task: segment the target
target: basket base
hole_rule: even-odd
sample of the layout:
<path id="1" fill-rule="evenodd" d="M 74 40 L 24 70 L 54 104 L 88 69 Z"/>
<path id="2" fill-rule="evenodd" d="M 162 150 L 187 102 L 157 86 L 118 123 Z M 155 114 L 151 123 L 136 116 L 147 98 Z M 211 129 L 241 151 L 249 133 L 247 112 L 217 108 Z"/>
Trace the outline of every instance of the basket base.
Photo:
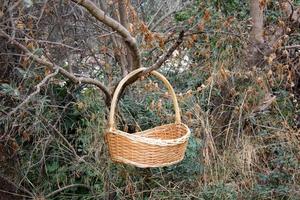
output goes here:
<path id="1" fill-rule="evenodd" d="M 116 157 L 112 158 L 112 161 L 117 163 L 128 164 L 136 167 L 143 168 L 149 168 L 164 167 L 173 165 L 178 163 L 182 161 L 184 157 L 185 156 L 181 156 L 183 157 L 175 161 L 169 163 L 151 164 L 153 165 L 139 163 L 120 157 Z"/>
<path id="2" fill-rule="evenodd" d="M 187 145 L 190 132 L 189 128 L 184 124 L 167 124 L 140 132 L 129 134 L 125 132 L 118 130 L 112 130 L 106 133 L 106 140 L 108 144 L 111 159 L 115 162 L 119 162 L 132 165 L 138 167 L 142 168 L 159 167 L 169 166 L 179 162 L 183 159 Z"/>

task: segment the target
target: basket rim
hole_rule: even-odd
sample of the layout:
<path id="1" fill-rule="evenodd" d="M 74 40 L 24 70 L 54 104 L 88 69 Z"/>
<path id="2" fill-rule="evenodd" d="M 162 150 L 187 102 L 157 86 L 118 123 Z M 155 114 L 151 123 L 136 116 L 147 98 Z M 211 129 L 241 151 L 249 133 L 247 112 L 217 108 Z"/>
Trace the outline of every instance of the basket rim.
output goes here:
<path id="1" fill-rule="evenodd" d="M 191 132 L 187 125 L 183 123 L 169 123 L 171 124 L 166 124 L 149 129 L 143 131 L 137 132 L 133 134 L 125 132 L 120 130 L 114 129 L 109 129 L 106 134 L 108 135 L 110 134 L 114 134 L 119 135 L 125 137 L 133 142 L 135 142 L 153 145 L 160 146 L 172 146 L 184 143 L 185 142 L 189 139 Z M 174 139 L 163 139 L 151 138 L 147 137 L 147 133 L 148 133 L 156 129 L 167 126 L 171 126 L 172 125 L 178 125 L 183 126 L 186 130 L 186 134 L 178 138 Z"/>

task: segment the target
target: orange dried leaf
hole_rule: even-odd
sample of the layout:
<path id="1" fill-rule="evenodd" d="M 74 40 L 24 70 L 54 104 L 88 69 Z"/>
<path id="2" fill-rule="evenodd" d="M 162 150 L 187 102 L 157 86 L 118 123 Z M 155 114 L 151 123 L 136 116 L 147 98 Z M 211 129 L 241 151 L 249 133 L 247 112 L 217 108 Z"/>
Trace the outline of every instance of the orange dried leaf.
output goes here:
<path id="1" fill-rule="evenodd" d="M 34 46 L 33 42 L 29 42 L 27 45 L 27 48 L 30 50 L 34 50 Z"/>
<path id="2" fill-rule="evenodd" d="M 203 18 L 204 21 L 209 21 L 211 17 L 211 14 L 209 10 L 205 10 Z"/>
<path id="3" fill-rule="evenodd" d="M 144 34 L 149 32 L 149 30 L 147 26 L 142 22 L 140 25 L 139 29 L 143 34 L 144 32 Z"/>
<path id="4" fill-rule="evenodd" d="M 144 39 L 146 43 L 151 43 L 152 42 L 154 38 L 152 33 L 151 32 L 147 32 L 149 33 L 146 33 Z"/>
<path id="5" fill-rule="evenodd" d="M 225 69 L 223 64 L 222 63 L 220 70 L 221 75 L 224 81 L 225 80 L 226 81 L 228 79 L 229 75 L 229 71 Z"/>
<path id="6" fill-rule="evenodd" d="M 21 30 L 24 30 L 25 26 L 25 25 L 22 21 L 18 21 L 16 25 L 17 28 Z"/>
<path id="7" fill-rule="evenodd" d="M 262 9 L 266 6 L 267 2 L 267 0 L 259 0 L 259 5 L 260 9 Z"/>

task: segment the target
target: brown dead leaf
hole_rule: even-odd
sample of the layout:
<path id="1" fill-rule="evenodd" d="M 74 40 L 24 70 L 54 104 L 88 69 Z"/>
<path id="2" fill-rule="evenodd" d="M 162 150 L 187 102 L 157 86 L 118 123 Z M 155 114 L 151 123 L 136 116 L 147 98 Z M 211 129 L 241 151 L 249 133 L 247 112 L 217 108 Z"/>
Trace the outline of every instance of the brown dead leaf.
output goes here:
<path id="1" fill-rule="evenodd" d="M 159 99 L 156 107 L 158 112 L 161 112 L 162 110 L 163 102 L 162 104 L 162 99 Z"/>
<path id="2" fill-rule="evenodd" d="M 264 9 L 265 5 L 266 7 L 267 1 L 268 0 L 259 0 L 259 5 L 260 9 Z"/>
<path id="3" fill-rule="evenodd" d="M 211 15 L 210 11 L 206 9 L 204 12 L 203 20 L 205 21 L 209 21 L 211 17 Z"/>
<path id="4" fill-rule="evenodd" d="M 19 150 L 20 146 L 18 144 L 15 140 L 13 140 L 10 145 L 10 146 L 12 149 L 14 153 Z"/>
<path id="5" fill-rule="evenodd" d="M 25 26 L 25 25 L 22 21 L 18 21 L 16 25 L 17 28 L 21 30 L 24 30 Z"/>
<path id="6" fill-rule="evenodd" d="M 151 102 L 149 107 L 151 111 L 152 109 L 152 112 L 155 108 L 155 101 L 153 99 L 152 102 Z"/>
<path id="7" fill-rule="evenodd" d="M 28 132 L 24 131 L 25 132 L 22 132 L 21 136 L 23 141 L 29 141 L 30 139 L 30 134 Z"/>
<path id="8" fill-rule="evenodd" d="M 77 104 L 77 108 L 80 110 L 82 110 L 85 106 L 86 105 L 82 102 L 78 102 Z"/>
<path id="9" fill-rule="evenodd" d="M 144 39 L 147 44 L 148 42 L 148 44 L 152 42 L 154 38 L 152 33 L 150 32 L 146 32 L 148 33 L 145 33 Z"/>
<path id="10" fill-rule="evenodd" d="M 268 64 L 272 64 L 274 59 L 276 58 L 276 54 L 274 53 L 272 53 L 272 55 L 271 53 L 269 57 L 267 57 L 267 60 Z"/>
<path id="11" fill-rule="evenodd" d="M 223 64 L 222 64 L 220 69 L 220 73 L 223 80 L 226 81 L 229 77 L 229 71 L 225 69 Z"/>
<path id="12" fill-rule="evenodd" d="M 27 45 L 27 48 L 30 50 L 34 50 L 34 43 L 33 42 L 29 42 Z"/>
<path id="13" fill-rule="evenodd" d="M 142 22 L 140 25 L 139 29 L 143 34 L 144 32 L 144 34 L 149 32 L 149 30 L 147 26 Z"/>

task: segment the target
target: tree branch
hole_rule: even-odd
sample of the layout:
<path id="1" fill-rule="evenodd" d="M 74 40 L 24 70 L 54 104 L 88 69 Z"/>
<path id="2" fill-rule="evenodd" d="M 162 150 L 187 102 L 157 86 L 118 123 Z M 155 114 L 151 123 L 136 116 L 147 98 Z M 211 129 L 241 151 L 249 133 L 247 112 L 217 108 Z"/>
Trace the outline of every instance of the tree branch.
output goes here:
<path id="1" fill-rule="evenodd" d="M 40 58 L 32 53 L 23 45 L 4 32 L 5 31 L 0 30 L 0 35 L 4 36 L 6 38 L 13 44 L 20 49 L 25 52 L 25 54 L 35 61 L 52 69 L 58 69 L 60 74 L 61 74 L 75 83 L 77 83 L 82 84 L 80 83 L 91 84 L 97 86 L 99 89 L 103 91 L 106 97 L 106 104 L 109 105 L 111 100 L 111 96 L 109 91 L 107 87 L 105 86 L 99 81 L 95 79 L 84 77 L 77 77 L 73 74 L 64 69 L 57 65 L 48 61 L 44 58 Z"/>
<path id="2" fill-rule="evenodd" d="M 46 84 L 47 81 L 53 77 L 58 74 L 59 70 L 60 69 L 56 68 L 55 72 L 48 75 L 37 85 L 36 86 L 37 89 L 32 93 L 28 96 L 27 97 L 23 102 L 16 107 L 10 112 L 9 111 L 8 116 L 11 116 L 13 114 L 27 103 L 29 102 L 31 98 L 32 98 L 37 94 L 40 92 L 41 87 L 45 84 Z"/>
<path id="3" fill-rule="evenodd" d="M 126 4 L 125 0 L 118 0 L 118 7 L 120 19 L 120 23 L 128 30 L 129 30 L 129 25 L 127 12 L 126 8 Z M 127 73 L 129 71 L 131 71 L 133 63 L 134 57 L 133 57 L 134 55 L 130 53 L 130 50 L 127 46 L 126 50 L 126 54 L 128 55 L 129 54 L 131 55 L 127 56 L 127 63 L 126 69 Z"/>
<path id="4" fill-rule="evenodd" d="M 120 96 L 122 94 L 125 88 L 129 85 L 133 83 L 141 77 L 143 76 L 147 76 L 149 75 L 151 71 L 155 70 L 161 67 L 165 61 L 171 57 L 173 53 L 180 45 L 183 41 L 184 33 L 184 31 L 181 31 L 176 42 L 170 47 L 166 53 L 161 56 L 160 57 L 155 63 L 144 71 L 137 74 L 129 79 L 128 80 L 123 86 L 120 92 Z"/>
<path id="5" fill-rule="evenodd" d="M 55 195 L 67 189 L 75 187 L 82 187 L 86 188 L 90 190 L 90 187 L 86 185 L 82 184 L 70 184 L 72 185 L 68 185 L 58 189 L 50 193 L 45 196 L 47 199 L 50 198 L 50 197 Z"/>
<path id="6" fill-rule="evenodd" d="M 258 0 L 250 0 L 250 15 L 252 19 L 253 26 L 250 34 L 253 41 L 258 44 L 262 44 L 264 41 L 263 34 L 264 22 L 264 18 L 263 14 L 264 10 L 263 6 L 260 5 L 260 1 Z"/>
<path id="7" fill-rule="evenodd" d="M 161 56 L 160 57 L 153 65 L 143 72 L 144 75 L 148 74 L 152 71 L 157 69 L 161 67 L 164 62 L 169 58 L 170 58 L 173 53 L 180 45 L 183 41 L 184 33 L 184 31 L 181 31 L 176 42 L 170 47 L 166 53 Z"/>
<path id="8" fill-rule="evenodd" d="M 88 0 L 71 0 L 74 2 L 82 6 L 88 10 L 90 14 L 94 16 L 95 18 L 119 33 L 124 39 L 126 44 L 129 48 L 133 58 L 133 68 L 136 69 L 140 67 L 141 66 L 141 62 L 140 55 L 135 38 L 131 36 L 130 32 L 123 26 L 118 22 L 109 16 L 105 14 L 105 12 L 96 6 L 92 1 Z"/>
<path id="9" fill-rule="evenodd" d="M 300 49 L 300 45 L 292 45 L 290 46 L 284 46 L 280 48 L 281 50 L 284 49 Z"/>

